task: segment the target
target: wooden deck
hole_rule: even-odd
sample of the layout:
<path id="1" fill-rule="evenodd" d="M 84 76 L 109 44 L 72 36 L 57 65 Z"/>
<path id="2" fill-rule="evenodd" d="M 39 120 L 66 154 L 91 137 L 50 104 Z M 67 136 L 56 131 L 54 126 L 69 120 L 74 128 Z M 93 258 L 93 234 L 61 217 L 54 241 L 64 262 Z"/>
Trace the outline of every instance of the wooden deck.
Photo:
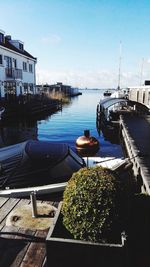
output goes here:
<path id="1" fill-rule="evenodd" d="M 29 267 L 33 266 L 38 267 L 46 267 L 46 253 L 45 240 L 47 233 L 49 229 L 43 230 L 35 230 L 19 228 L 14 226 L 6 226 L 6 220 L 11 211 L 23 205 L 30 205 L 30 199 L 24 199 L 6 198 L 0 197 L 0 267 L 6 267 L 10 266 L 13 267 Z M 57 207 L 57 202 L 44 201 L 44 203 L 48 203 L 56 207 Z M 37 201 L 37 203 L 43 203 L 43 201 Z"/>
<path id="2" fill-rule="evenodd" d="M 146 117 L 136 116 L 135 115 L 131 116 L 123 115 L 120 122 L 121 124 L 121 130 L 125 145 L 130 158 L 133 163 L 134 167 L 134 173 L 137 178 L 139 184 L 142 188 L 142 190 L 149 194 L 150 194 L 150 138 L 149 140 L 150 134 L 150 115 L 144 116 Z"/>

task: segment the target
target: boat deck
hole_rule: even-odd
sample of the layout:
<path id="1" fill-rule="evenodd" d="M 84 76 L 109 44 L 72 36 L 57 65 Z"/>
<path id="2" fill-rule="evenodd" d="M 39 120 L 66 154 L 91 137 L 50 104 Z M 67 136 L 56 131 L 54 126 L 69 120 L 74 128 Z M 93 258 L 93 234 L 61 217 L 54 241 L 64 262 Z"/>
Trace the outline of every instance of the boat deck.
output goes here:
<path id="1" fill-rule="evenodd" d="M 17 208 L 23 207 L 25 205 L 30 205 L 30 199 L 8 198 L 0 197 L 0 267 L 7 267 L 9 266 L 14 267 L 30 267 L 34 266 L 39 267 L 46 267 L 46 251 L 45 240 L 47 233 L 49 229 L 43 230 L 35 230 L 27 229 L 10 225 L 11 226 L 6 226 L 6 220 L 10 214 L 10 212 Z M 58 202 L 42 201 L 37 201 L 37 207 L 39 203 L 46 203 L 57 207 Z"/>
<path id="2" fill-rule="evenodd" d="M 118 166 L 124 162 L 124 159 L 120 158 L 112 157 L 84 157 L 84 159 L 86 163 L 87 166 L 90 167 L 97 166 L 101 166 L 105 168 L 108 168 L 113 170 L 114 169 L 118 167 L 116 166 Z"/>

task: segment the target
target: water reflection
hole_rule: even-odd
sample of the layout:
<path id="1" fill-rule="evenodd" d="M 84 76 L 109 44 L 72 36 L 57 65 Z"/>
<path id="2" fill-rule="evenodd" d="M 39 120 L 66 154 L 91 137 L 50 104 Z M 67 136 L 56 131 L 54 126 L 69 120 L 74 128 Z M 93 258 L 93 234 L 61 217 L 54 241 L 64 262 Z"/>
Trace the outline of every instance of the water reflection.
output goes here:
<path id="1" fill-rule="evenodd" d="M 24 121 L 15 120 L 13 123 L 11 122 L 3 124 L 0 127 L 0 147 L 8 146 L 14 144 L 18 143 L 31 139 L 37 139 L 38 131 L 37 125 L 37 121 L 35 120 L 22 120 Z"/>
<path id="2" fill-rule="evenodd" d="M 20 118 L 18 115 L 18 118 L 8 119 L 4 121 L 1 122 L 0 127 L 0 147 L 3 147 L 19 143 L 30 139 L 37 140 L 38 138 L 38 125 L 39 125 L 44 122 L 49 121 L 54 114 L 58 112 L 59 111 L 56 111 L 52 113 L 46 112 L 43 114 L 29 118 Z M 69 106 L 72 104 L 72 100 L 70 97 L 66 97 L 64 98 L 63 99 L 63 107 Z"/>
<path id="3" fill-rule="evenodd" d="M 111 128 L 113 129 L 105 127 L 101 125 L 100 121 L 97 118 L 96 123 L 97 131 L 100 137 L 100 135 L 103 135 L 104 140 L 107 141 L 108 141 L 112 144 L 120 144 L 120 139 L 119 130 L 117 129 Z"/>

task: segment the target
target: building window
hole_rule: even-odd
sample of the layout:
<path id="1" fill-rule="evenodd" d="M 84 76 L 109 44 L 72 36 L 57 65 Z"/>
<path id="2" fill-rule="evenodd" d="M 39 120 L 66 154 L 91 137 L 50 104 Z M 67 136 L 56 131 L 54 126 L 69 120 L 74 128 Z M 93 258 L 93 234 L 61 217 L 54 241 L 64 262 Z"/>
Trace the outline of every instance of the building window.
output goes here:
<path id="1" fill-rule="evenodd" d="M 12 95 L 16 95 L 16 83 L 14 82 L 5 82 L 4 84 L 4 88 L 5 94 L 10 95 L 11 94 Z"/>
<path id="2" fill-rule="evenodd" d="M 0 65 L 4 64 L 3 63 L 3 58 L 1 54 L 0 56 Z"/>
<path id="3" fill-rule="evenodd" d="M 25 62 L 23 62 L 23 71 L 27 71 L 27 63 Z"/>
<path id="4" fill-rule="evenodd" d="M 29 88 L 32 93 L 33 91 L 33 84 L 29 84 Z"/>
<path id="5" fill-rule="evenodd" d="M 6 61 L 6 67 L 8 68 L 12 68 L 12 58 L 7 56 L 4 56 L 4 58 Z"/>
<path id="6" fill-rule="evenodd" d="M 19 49 L 23 51 L 23 44 L 19 43 Z"/>
<path id="7" fill-rule="evenodd" d="M 24 83 L 24 93 L 27 94 L 28 92 L 28 83 Z"/>
<path id="8" fill-rule="evenodd" d="M 33 72 L 33 68 L 32 64 L 29 64 L 29 72 Z"/>
<path id="9" fill-rule="evenodd" d="M 13 58 L 13 62 L 15 70 L 17 67 L 17 60 Z"/>
<path id="10" fill-rule="evenodd" d="M 4 43 L 4 34 L 0 33 L 0 42 L 3 43 Z"/>

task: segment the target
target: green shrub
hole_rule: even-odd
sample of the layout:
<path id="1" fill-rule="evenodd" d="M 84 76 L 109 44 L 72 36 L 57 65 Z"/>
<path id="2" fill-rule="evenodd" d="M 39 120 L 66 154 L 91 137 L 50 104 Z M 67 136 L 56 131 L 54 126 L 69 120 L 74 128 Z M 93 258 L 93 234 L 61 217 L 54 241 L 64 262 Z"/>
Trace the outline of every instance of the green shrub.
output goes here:
<path id="1" fill-rule="evenodd" d="M 62 213 L 63 215 L 63 223 L 67 229 L 74 237 L 76 239 L 98 242 L 106 233 L 111 232 L 114 219 L 116 220 L 118 216 L 116 206 L 116 179 L 111 170 L 96 166 L 98 167 L 85 168 L 81 169 L 77 172 L 73 174 L 72 178 L 70 179 L 66 188 L 64 192 L 63 199 Z"/>

